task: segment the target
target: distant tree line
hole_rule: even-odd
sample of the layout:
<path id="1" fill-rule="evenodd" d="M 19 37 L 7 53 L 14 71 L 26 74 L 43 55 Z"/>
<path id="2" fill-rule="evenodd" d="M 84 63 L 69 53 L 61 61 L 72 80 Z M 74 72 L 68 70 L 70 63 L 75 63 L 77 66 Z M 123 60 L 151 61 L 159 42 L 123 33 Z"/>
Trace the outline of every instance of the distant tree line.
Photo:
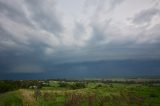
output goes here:
<path id="1" fill-rule="evenodd" d="M 59 87 L 67 88 L 72 89 L 81 89 L 86 87 L 86 83 L 84 82 L 78 82 L 70 83 L 66 82 L 62 81 L 64 82 L 61 81 L 57 84 L 59 84 Z"/>
<path id="2" fill-rule="evenodd" d="M 141 84 L 146 85 L 151 87 L 154 86 L 160 86 L 160 80 L 122 80 L 124 81 L 120 80 L 74 80 L 58 79 L 56 80 L 0 80 L 0 93 L 3 93 L 9 91 L 20 89 L 30 88 L 34 88 L 36 86 L 37 88 L 41 88 L 43 86 L 50 86 L 49 83 L 49 81 L 58 81 L 59 88 L 60 87 L 62 87 L 72 89 L 80 89 L 85 88 L 87 84 L 91 82 L 94 83 L 102 83 L 107 84 L 111 86 L 112 83 L 116 83 L 131 84 Z"/>
<path id="3" fill-rule="evenodd" d="M 93 80 L 95 79 L 85 80 L 78 80 L 64 79 L 50 79 L 47 81 L 53 81 L 68 82 L 77 82 L 88 83 L 92 82 L 93 83 L 98 83 L 96 82 L 102 83 L 106 83 L 104 84 L 109 83 L 118 83 L 133 84 L 147 84 L 160 83 L 160 79 L 152 79 L 154 80 L 150 79 L 151 80 L 147 79 L 146 80 L 144 79 L 140 80 L 142 79 L 128 79 L 120 80 L 116 79 L 118 80 L 106 79 L 101 79 Z"/>
<path id="4" fill-rule="evenodd" d="M 20 89 L 29 88 L 31 86 L 36 86 L 40 88 L 41 86 L 42 88 L 42 82 L 41 82 L 37 80 L 20 80 L 16 81 L 10 80 L 1 80 L 0 83 L 0 93 L 3 93 L 9 91 Z"/>

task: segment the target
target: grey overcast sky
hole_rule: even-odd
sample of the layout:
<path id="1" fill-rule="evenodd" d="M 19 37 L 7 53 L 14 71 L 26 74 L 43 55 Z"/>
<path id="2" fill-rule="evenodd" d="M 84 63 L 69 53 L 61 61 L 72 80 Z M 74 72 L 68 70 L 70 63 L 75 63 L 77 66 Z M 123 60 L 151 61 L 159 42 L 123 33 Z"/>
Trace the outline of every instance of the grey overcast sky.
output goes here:
<path id="1" fill-rule="evenodd" d="M 100 78 L 116 76 L 160 76 L 160 0 L 0 0 L 0 79 L 20 79 L 53 78 L 79 78 L 100 77 Z"/>

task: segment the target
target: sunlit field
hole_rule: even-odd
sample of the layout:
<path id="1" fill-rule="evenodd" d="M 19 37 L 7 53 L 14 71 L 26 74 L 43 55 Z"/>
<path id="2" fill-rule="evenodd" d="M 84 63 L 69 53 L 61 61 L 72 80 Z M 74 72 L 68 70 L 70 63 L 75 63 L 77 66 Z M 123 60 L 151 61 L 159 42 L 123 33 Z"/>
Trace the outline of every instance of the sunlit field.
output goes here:
<path id="1" fill-rule="evenodd" d="M 73 81 L 63 81 L 59 80 L 53 81 L 54 80 L 41 81 L 35 80 L 37 81 L 0 81 L 1 83 L 1 88 L 0 86 L 1 91 L 0 98 L 0 106 L 160 106 L 160 85 L 159 81 L 143 81 L 138 82 L 134 80 L 135 81 L 119 81 L 97 80 L 89 80 L 77 81 L 79 80 Z"/>

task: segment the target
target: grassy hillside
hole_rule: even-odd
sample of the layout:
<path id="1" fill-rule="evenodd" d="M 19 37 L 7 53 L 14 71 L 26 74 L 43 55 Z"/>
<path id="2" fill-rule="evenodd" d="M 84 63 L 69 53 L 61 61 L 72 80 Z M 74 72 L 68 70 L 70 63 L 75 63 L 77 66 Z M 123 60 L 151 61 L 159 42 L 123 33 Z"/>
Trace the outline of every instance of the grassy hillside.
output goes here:
<path id="1" fill-rule="evenodd" d="M 23 106 L 23 103 L 20 92 L 18 91 L 10 91 L 12 92 L 8 92 L 6 93 L 0 94 L 0 106 Z"/>
<path id="2" fill-rule="evenodd" d="M 160 106 L 160 86 L 139 84 L 116 83 L 111 83 L 107 84 L 98 82 L 90 82 L 85 84 L 85 86 L 76 82 L 66 82 L 50 81 L 48 86 L 44 86 L 40 89 L 35 89 L 37 90 L 31 89 L 21 89 L 0 94 L 0 106 Z"/>

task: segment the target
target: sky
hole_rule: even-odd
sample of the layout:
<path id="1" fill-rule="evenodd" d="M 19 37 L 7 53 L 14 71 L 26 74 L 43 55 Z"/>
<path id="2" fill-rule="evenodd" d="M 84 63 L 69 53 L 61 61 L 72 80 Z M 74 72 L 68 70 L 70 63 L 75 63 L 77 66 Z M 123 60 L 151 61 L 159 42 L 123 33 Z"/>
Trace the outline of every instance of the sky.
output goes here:
<path id="1" fill-rule="evenodd" d="M 143 76 L 160 76 L 160 0 L 0 0 L 0 79 L 43 79 L 66 78 L 105 78 L 110 77 Z"/>

